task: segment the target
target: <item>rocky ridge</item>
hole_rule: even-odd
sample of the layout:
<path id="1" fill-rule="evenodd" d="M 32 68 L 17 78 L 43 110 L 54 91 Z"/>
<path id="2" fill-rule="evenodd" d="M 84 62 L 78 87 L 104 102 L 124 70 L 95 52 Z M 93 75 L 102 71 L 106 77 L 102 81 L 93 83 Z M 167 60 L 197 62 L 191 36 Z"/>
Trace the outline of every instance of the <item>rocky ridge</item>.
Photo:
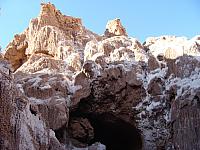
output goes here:
<path id="1" fill-rule="evenodd" d="M 108 22 L 104 35 L 100 36 L 90 31 L 83 26 L 81 19 L 63 15 L 52 3 L 41 4 L 41 11 L 38 18 L 31 20 L 29 26 L 23 33 L 16 35 L 6 48 L 5 54 L 0 56 L 0 96 L 1 110 L 0 149 L 23 149 L 43 150 L 50 149 L 55 150 L 82 149 L 100 150 L 106 149 L 110 150 L 135 149 L 153 150 L 160 149 L 179 149 L 184 150 L 200 148 L 199 134 L 200 114 L 200 77 L 199 73 L 200 65 L 200 38 L 197 36 L 189 40 L 185 37 L 165 36 L 148 38 L 142 45 L 137 39 L 129 37 L 119 18 Z"/>

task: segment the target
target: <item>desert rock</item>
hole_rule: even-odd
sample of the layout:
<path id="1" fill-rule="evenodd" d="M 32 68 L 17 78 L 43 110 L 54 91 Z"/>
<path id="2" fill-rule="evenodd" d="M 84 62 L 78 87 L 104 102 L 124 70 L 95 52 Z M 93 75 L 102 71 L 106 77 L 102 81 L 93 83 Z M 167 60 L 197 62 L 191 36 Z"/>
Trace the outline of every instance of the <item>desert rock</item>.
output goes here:
<path id="1" fill-rule="evenodd" d="M 132 150 L 180 149 L 184 150 L 200 148 L 199 133 L 199 116 L 200 62 L 199 56 L 200 42 L 199 35 L 191 39 L 172 36 L 150 37 L 142 44 L 135 38 L 129 37 L 119 18 L 108 22 L 104 35 L 100 36 L 85 28 L 80 18 L 63 15 L 52 3 L 43 3 L 38 17 L 31 20 L 29 26 L 23 33 L 15 35 L 13 40 L 8 45 L 4 54 L 0 55 L 0 123 L 0 149 L 40 150 L 71 150 L 75 149 L 86 150 L 103 150 L 107 149 L 114 150 Z"/>
<path id="2" fill-rule="evenodd" d="M 113 36 L 123 36 L 121 35 L 127 36 L 126 30 L 122 25 L 120 19 L 117 18 L 117 19 L 112 20 L 108 21 L 107 25 L 106 26 L 106 30 L 104 34 L 106 34 L 104 35 L 110 37 Z"/>

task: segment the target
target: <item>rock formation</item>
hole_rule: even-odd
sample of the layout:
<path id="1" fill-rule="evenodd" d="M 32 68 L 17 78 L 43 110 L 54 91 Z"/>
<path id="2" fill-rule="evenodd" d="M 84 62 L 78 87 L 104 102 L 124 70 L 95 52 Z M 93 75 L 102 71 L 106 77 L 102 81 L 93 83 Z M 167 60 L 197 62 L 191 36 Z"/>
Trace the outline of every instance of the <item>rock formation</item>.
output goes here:
<path id="1" fill-rule="evenodd" d="M 106 26 L 106 30 L 104 34 L 106 34 L 104 35 L 108 37 L 115 36 L 123 36 L 121 35 L 127 36 L 126 30 L 122 25 L 119 18 L 116 19 L 108 21 L 107 25 Z"/>
<path id="2" fill-rule="evenodd" d="M 4 55 L 0 54 L 0 122 L 1 126 L 0 133 L 0 149 L 15 150 L 71 150 L 75 149 L 82 150 L 144 150 L 179 149 L 184 150 L 200 148 L 200 95 L 199 91 L 200 87 L 200 38 L 197 36 L 189 40 L 185 37 L 165 36 L 148 38 L 142 45 L 137 39 L 129 37 L 119 18 L 108 22 L 104 35 L 100 36 L 90 31 L 83 26 L 81 19 L 63 15 L 52 3 L 41 4 L 41 11 L 38 18 L 31 20 L 29 26 L 23 33 L 15 35 L 13 40 L 8 44 Z"/>

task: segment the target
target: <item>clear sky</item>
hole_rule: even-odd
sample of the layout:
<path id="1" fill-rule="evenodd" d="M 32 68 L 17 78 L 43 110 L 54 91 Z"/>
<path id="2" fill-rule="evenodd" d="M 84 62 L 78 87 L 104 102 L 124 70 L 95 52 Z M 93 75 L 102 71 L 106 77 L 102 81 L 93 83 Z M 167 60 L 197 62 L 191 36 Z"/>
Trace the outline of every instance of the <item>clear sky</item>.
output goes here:
<path id="1" fill-rule="evenodd" d="M 99 34 L 103 33 L 105 29 L 105 26 L 108 20 L 116 18 L 120 18 L 127 31 L 130 36 L 138 38 L 142 43 L 147 37 L 152 36 L 169 35 L 186 36 L 190 38 L 200 33 L 200 0 L 48 0 L 51 2 L 63 13 L 69 15 L 82 18 L 84 25 L 91 30 Z M 0 0 L 0 6 L 1 10 L 0 19 L 0 44 L 4 49 L 9 41 L 13 39 L 14 34 L 21 33 L 24 29 L 28 27 L 29 22 L 31 18 L 35 18 L 39 13 L 41 0 Z M 49 2 L 44 0 L 42 1 Z"/>

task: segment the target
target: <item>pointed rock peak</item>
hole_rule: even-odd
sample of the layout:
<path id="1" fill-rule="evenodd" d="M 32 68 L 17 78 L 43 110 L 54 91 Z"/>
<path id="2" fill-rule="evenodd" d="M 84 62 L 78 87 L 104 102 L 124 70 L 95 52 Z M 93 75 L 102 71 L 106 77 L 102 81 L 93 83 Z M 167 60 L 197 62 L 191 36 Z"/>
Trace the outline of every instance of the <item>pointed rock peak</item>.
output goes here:
<path id="1" fill-rule="evenodd" d="M 117 18 L 113 20 L 109 20 L 106 26 L 106 30 L 104 34 L 105 34 L 105 36 L 109 37 L 116 36 L 120 36 L 122 35 L 127 36 L 126 30 L 123 26 L 119 18 Z"/>
<path id="2" fill-rule="evenodd" d="M 41 9 L 39 17 L 38 18 L 38 22 L 39 20 L 40 27 L 48 25 L 58 27 L 64 29 L 70 24 L 72 24 L 76 26 L 82 26 L 82 22 L 80 18 L 77 18 L 69 16 L 64 15 L 59 11 L 61 10 L 56 9 L 55 5 L 50 3 L 50 2 L 48 3 L 41 3 Z M 77 28 L 80 29 L 80 28 L 81 27 Z"/>
<path id="3" fill-rule="evenodd" d="M 58 11 L 60 10 L 57 10 L 54 4 L 51 4 L 50 2 L 48 3 L 41 3 L 41 8 L 39 18 L 46 17 L 48 16 L 46 15 L 50 15 L 51 16 L 56 14 L 56 13 L 60 13 L 60 15 L 62 14 Z"/>
<path id="4" fill-rule="evenodd" d="M 55 10 L 56 9 L 54 4 L 53 4 L 49 2 L 47 3 L 41 3 L 41 11 L 45 11 L 49 9 L 50 10 Z"/>

